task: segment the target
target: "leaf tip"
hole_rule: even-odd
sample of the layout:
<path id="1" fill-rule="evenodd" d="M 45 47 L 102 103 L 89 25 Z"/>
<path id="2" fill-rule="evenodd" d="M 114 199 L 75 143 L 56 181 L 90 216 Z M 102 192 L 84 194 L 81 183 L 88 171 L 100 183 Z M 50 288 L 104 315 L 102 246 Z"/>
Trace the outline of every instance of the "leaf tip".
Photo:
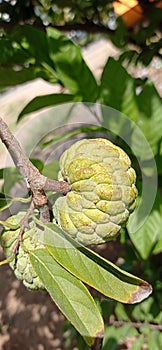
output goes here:
<path id="1" fill-rule="evenodd" d="M 129 304 L 132 304 L 140 302 L 147 298 L 152 292 L 152 286 L 148 283 L 144 281 L 143 281 L 139 283 L 137 287 L 137 290 L 131 294 L 131 296 L 128 301 Z"/>

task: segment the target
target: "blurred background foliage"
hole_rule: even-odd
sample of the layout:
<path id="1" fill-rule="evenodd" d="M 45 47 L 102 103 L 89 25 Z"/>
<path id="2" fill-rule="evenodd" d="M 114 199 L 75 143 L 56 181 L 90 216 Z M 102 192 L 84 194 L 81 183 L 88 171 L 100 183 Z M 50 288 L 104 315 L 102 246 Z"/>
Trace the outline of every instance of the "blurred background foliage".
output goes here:
<path id="1" fill-rule="evenodd" d="M 51 0 L 46 1 L 42 0 L 12 0 L 0 1 L 0 10 L 1 16 L 0 25 L 2 33 L 7 31 L 11 31 L 15 25 L 20 24 L 20 25 L 29 24 L 38 28 L 44 30 L 49 26 L 53 27 L 64 32 L 68 32 L 71 37 L 76 41 L 84 45 L 91 40 L 96 39 L 96 36 L 103 35 L 109 38 L 115 45 L 123 50 L 125 58 L 130 59 L 141 60 L 144 64 L 148 64 L 151 60 L 153 56 L 160 56 L 160 50 L 162 41 L 161 36 L 161 29 L 162 8 L 161 1 L 157 0 L 153 1 L 146 0 L 130 1 L 97 0 L 73 1 L 65 0 L 60 2 Z M 127 51 L 128 44 L 132 44 L 134 48 Z M 121 5 L 124 1 L 126 5 L 126 9 Z M 121 14 L 124 16 L 117 16 Z"/>
<path id="2" fill-rule="evenodd" d="M 129 230 L 129 223 L 116 242 L 111 242 L 114 249 L 119 248 L 119 252 L 116 262 L 120 267 L 145 279 L 153 285 L 153 293 L 151 297 L 136 306 L 126 306 L 113 301 L 102 299 L 99 295 L 95 295 L 104 316 L 106 326 L 103 350 L 112 349 L 145 349 L 162 349 L 162 270 L 161 266 L 162 248 L 162 151 L 161 143 L 162 139 L 162 100 L 151 79 L 134 78 L 130 73 L 132 67 L 146 67 L 156 56 L 158 64 L 162 67 L 161 57 L 162 7 L 161 1 L 140 0 L 135 2 L 134 7 L 130 6 L 131 2 L 127 1 L 127 10 L 121 14 L 119 10 L 120 1 L 89 0 L 81 1 L 23 0 L 0 1 L 0 87 L 3 93 L 9 87 L 39 78 L 53 84 L 59 84 L 61 92 L 53 94 L 38 95 L 26 105 L 17 117 L 17 123 L 31 113 L 49 107 L 68 102 L 89 102 L 95 104 L 99 103 L 113 108 L 123 113 L 139 127 L 151 147 L 156 162 L 158 174 L 158 188 L 156 198 L 150 214 L 142 227 L 132 234 Z M 109 56 L 99 79 L 95 78 L 82 56 L 82 48 L 103 37 L 111 41 L 120 50 L 117 60 Z M 100 127 L 83 127 L 73 130 L 65 130 L 59 135 L 50 135 L 47 140 L 42 140 L 41 147 L 46 148 L 64 140 L 80 134 L 90 138 L 100 134 L 104 137 L 109 137 L 104 126 L 116 122 L 107 118 L 103 113 Z M 135 140 L 132 133 L 130 141 L 130 146 L 136 147 L 138 158 L 146 165 L 145 180 L 151 184 L 152 178 L 150 152 L 142 152 L 142 146 L 139 140 Z M 116 135 L 112 135 L 114 141 L 126 150 L 130 156 L 137 174 L 137 184 L 140 200 L 142 180 L 138 162 L 136 156 L 123 140 Z M 67 341 L 67 349 L 71 349 L 73 343 L 79 349 L 83 349 L 83 341 L 70 325 L 66 322 L 64 331 L 70 334 Z M 35 158 L 34 163 L 47 176 L 51 177 L 51 169 L 57 178 L 58 164 L 57 160 L 44 166 L 42 160 Z M 12 187 L 19 177 L 12 176 L 14 169 L 10 169 L 12 184 L 3 184 L 1 191 L 1 212 L 7 207 L 3 192 L 7 185 L 9 196 Z M 106 248 L 99 247 L 98 252 L 105 254 Z M 120 136 L 123 125 L 116 125 Z M 3 170 L 0 175 L 3 180 Z"/>

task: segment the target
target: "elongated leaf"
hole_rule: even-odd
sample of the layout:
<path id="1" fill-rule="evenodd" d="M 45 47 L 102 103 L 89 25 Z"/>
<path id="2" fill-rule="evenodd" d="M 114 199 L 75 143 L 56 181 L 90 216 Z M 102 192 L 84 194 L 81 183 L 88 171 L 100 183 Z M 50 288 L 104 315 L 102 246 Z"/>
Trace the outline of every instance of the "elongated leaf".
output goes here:
<path id="1" fill-rule="evenodd" d="M 105 131 L 105 129 L 103 127 L 99 126 L 93 126 L 89 127 L 85 126 L 87 127 L 76 128 L 78 129 L 72 130 L 71 131 L 61 134 L 60 134 L 51 138 L 52 139 L 48 141 L 44 143 L 43 142 L 42 148 L 47 147 L 50 145 L 57 143 L 58 141 L 62 141 L 75 136 L 82 133 L 93 133 Z"/>
<path id="2" fill-rule="evenodd" d="M 38 96 L 29 102 L 21 112 L 18 117 L 18 121 L 26 114 L 39 110 L 43 108 L 53 106 L 57 104 L 66 103 L 70 101 L 73 101 L 74 96 L 69 94 L 47 94 L 49 95 Z"/>
<path id="3" fill-rule="evenodd" d="M 55 29 L 47 27 L 47 33 L 49 49 L 49 55 L 54 64 L 56 70 L 59 78 L 67 89 L 73 94 L 81 96 L 84 101 L 92 102 L 96 101 L 98 94 L 98 87 L 95 79 L 92 73 L 86 64 L 81 54 L 80 48 L 59 31 Z"/>
<path id="4" fill-rule="evenodd" d="M 120 269 L 112 263 L 89 250 L 76 242 L 63 232 L 56 224 L 48 224 L 45 229 L 44 239 L 48 250 L 53 257 L 65 268 L 81 280 L 99 291 L 108 297 L 124 303 L 131 303 L 131 304 L 139 302 L 147 297 L 151 293 L 152 289 L 148 283 Z"/>
<path id="5" fill-rule="evenodd" d="M 135 81 L 127 72 L 122 66 L 120 62 L 112 58 L 109 58 L 104 68 L 103 73 L 101 79 L 101 86 L 100 99 L 101 103 L 109 106 L 120 111 L 130 118 L 130 119 L 135 121 L 138 120 L 139 113 L 136 99 L 135 88 Z"/>
<path id="6" fill-rule="evenodd" d="M 155 154 L 157 154 L 158 150 L 158 143 L 161 139 L 162 135 L 162 120 L 161 116 L 162 104 L 162 99 L 159 95 L 151 81 L 147 81 L 138 97 L 138 104 L 140 112 L 140 121 L 141 119 L 140 127 L 145 136 L 149 142 L 150 146 L 151 146 L 154 153 Z"/>
<path id="7" fill-rule="evenodd" d="M 127 226 L 129 235 L 131 239 L 131 240 L 142 259 L 148 259 L 149 256 L 153 253 L 154 253 L 162 251 L 161 226 L 162 228 L 162 200 L 160 192 L 157 192 L 157 194 L 154 205 L 151 212 L 147 218 L 145 222 L 137 231 L 132 233 L 130 229 L 132 224 L 131 223 L 131 217 L 130 220 Z M 138 216 L 137 219 L 138 221 Z"/>
<path id="8" fill-rule="evenodd" d="M 98 308 L 90 294 L 85 286 L 76 278 L 56 262 L 56 261 L 49 253 L 46 249 L 38 249 L 30 252 L 30 259 L 33 266 L 36 272 L 53 300 L 62 312 L 84 338 L 88 345 L 91 346 L 95 343 L 95 338 L 103 338 L 103 321 L 100 313 Z"/>
<path id="9" fill-rule="evenodd" d="M 161 215 L 158 211 L 154 210 L 152 212 L 147 219 L 147 220 L 144 225 L 140 228 L 134 233 L 129 233 L 131 240 L 136 248 L 142 259 L 147 259 L 153 251 L 154 249 L 158 244 L 159 239 L 161 235 L 162 219 Z M 161 245 L 161 249 L 162 251 L 162 247 Z M 160 251 L 160 246 L 159 249 Z"/>

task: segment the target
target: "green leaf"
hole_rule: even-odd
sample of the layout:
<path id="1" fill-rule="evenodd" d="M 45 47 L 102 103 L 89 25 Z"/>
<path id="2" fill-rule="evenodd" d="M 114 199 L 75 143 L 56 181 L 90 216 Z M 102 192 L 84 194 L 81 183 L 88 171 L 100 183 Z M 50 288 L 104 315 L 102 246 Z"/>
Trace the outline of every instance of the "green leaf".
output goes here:
<path id="1" fill-rule="evenodd" d="M 1 168 L 0 171 L 0 179 L 3 179 L 3 174 L 4 168 Z"/>
<path id="2" fill-rule="evenodd" d="M 155 88 L 152 82 L 148 80 L 143 87 L 142 91 L 141 92 L 137 98 L 140 113 L 139 117 L 140 123 L 140 127 L 142 131 L 147 139 L 155 155 L 158 151 L 158 143 L 162 136 L 162 120 L 161 116 L 162 100 Z"/>
<path id="3" fill-rule="evenodd" d="M 61 266 L 53 258 L 46 249 L 37 249 L 30 252 L 30 259 L 33 266 L 36 272 L 53 300 L 62 312 L 84 338 L 88 345 L 91 346 L 95 343 L 95 338 L 103 338 L 103 321 L 100 313 L 98 308 L 90 294 L 87 289 L 78 279 L 73 276 Z"/>
<path id="4" fill-rule="evenodd" d="M 152 289 L 148 283 L 120 269 L 108 260 L 102 258 L 88 249 L 79 244 L 62 231 L 57 225 L 49 224 L 45 227 L 44 240 L 48 250 L 57 262 L 78 278 L 108 297 L 124 303 L 134 303 L 139 302 L 147 297 L 151 293 Z"/>
<path id="5" fill-rule="evenodd" d="M 35 79 L 39 77 L 50 82 L 50 83 L 54 83 L 58 82 L 53 72 L 49 68 L 38 65 L 31 65 L 28 67 L 21 66 L 17 69 L 14 68 L 16 67 L 0 67 L 0 88 L 3 88 L 9 86 L 13 86 L 27 82 Z"/>
<path id="6" fill-rule="evenodd" d="M 23 68 L 17 71 L 9 67 L 0 67 L 0 87 L 14 86 L 20 84 L 24 83 L 27 81 L 35 79 L 37 76 L 35 73 L 35 68 L 31 67 L 32 68 Z"/>
<path id="7" fill-rule="evenodd" d="M 11 203 L 12 199 L 12 198 L 6 196 L 4 193 L 0 192 L 0 212 L 9 207 Z"/>
<path id="8" fill-rule="evenodd" d="M 162 217 L 161 195 L 158 193 L 152 210 L 144 224 L 135 232 L 132 233 L 129 229 L 130 226 L 131 228 L 131 220 L 129 221 L 127 226 L 129 235 L 131 239 L 131 240 L 142 259 L 148 259 L 149 255 L 153 253 L 155 248 L 155 252 L 160 250 L 160 246 L 162 247 L 160 244 L 160 242 L 162 243 L 161 237 Z M 137 219 L 138 221 L 138 216 Z"/>
<path id="9" fill-rule="evenodd" d="M 123 113 L 127 116 L 132 120 L 137 121 L 138 119 L 138 108 L 136 99 L 135 86 L 135 81 L 127 72 L 122 66 L 120 62 L 112 58 L 109 58 L 104 68 L 101 79 L 100 94 L 100 102 L 103 104 L 113 108 Z"/>
<path id="10" fill-rule="evenodd" d="M 112 35 L 111 34 L 110 39 L 115 46 L 119 48 L 123 48 L 125 46 L 127 38 L 127 29 L 123 21 L 122 16 L 120 16 L 116 18 L 116 29 L 114 33 L 116 35 Z"/>
<path id="11" fill-rule="evenodd" d="M 55 160 L 57 161 L 54 161 L 45 165 L 44 166 L 42 173 L 45 176 L 49 178 L 56 179 L 57 181 L 58 177 L 58 173 L 60 168 L 59 163 L 59 161 Z"/>
<path id="12" fill-rule="evenodd" d="M 157 296 L 158 296 L 156 289 L 156 286 L 155 288 L 155 293 L 147 299 L 143 301 L 144 302 L 134 305 L 129 305 L 127 311 L 128 309 L 128 314 L 131 315 L 132 318 L 138 322 L 140 322 L 138 321 L 144 322 L 142 326 L 142 334 L 143 333 L 145 329 L 145 332 L 147 328 L 143 326 L 147 323 L 149 324 L 151 323 L 158 324 L 162 324 L 162 312 L 161 307 L 159 310 L 159 301 L 161 304 L 161 288 L 159 292 L 160 299 L 158 300 Z M 152 279 L 153 278 L 157 275 L 158 270 L 158 268 L 156 272 L 154 268 L 153 275 Z M 144 330 L 143 327 L 145 328 Z"/>
<path id="13" fill-rule="evenodd" d="M 148 349 L 151 350 L 154 348 L 157 349 L 161 349 L 162 347 L 162 336 L 160 335 L 160 331 L 156 330 L 152 330 L 154 331 L 149 332 L 148 339 Z"/>
<path id="14" fill-rule="evenodd" d="M 155 157 L 155 159 L 157 167 L 157 171 L 159 175 L 162 175 L 162 154 L 157 154 Z"/>
<path id="15" fill-rule="evenodd" d="M 114 326 L 112 326 L 106 327 L 105 331 L 105 335 L 103 345 L 103 350 L 108 350 L 108 349 L 112 350 L 116 350 L 119 349 L 119 345 L 121 342 L 122 340 L 125 344 L 125 339 L 129 337 L 129 338 L 138 336 L 138 333 L 136 329 L 130 324 L 127 324 L 117 328 Z M 124 348 L 125 347 L 121 348 L 124 349 Z"/>
<path id="16" fill-rule="evenodd" d="M 48 51 L 48 46 L 46 34 L 41 30 L 26 25 L 24 26 L 18 26 L 14 28 L 12 32 L 8 35 L 7 39 L 0 38 L 0 50 L 3 54 L 0 60 L 0 87 L 12 86 L 26 82 L 34 79 L 40 77 L 50 82 L 54 83 L 58 82 L 58 81 L 52 60 L 50 59 Z"/>
<path id="17" fill-rule="evenodd" d="M 66 133 L 60 134 L 56 136 L 51 137 L 51 139 L 46 142 L 45 141 L 42 145 L 42 148 L 44 148 L 56 143 L 59 141 L 61 141 L 65 140 L 69 138 L 71 138 L 79 134 L 84 133 L 90 135 L 94 133 L 100 132 L 104 132 L 106 130 L 103 127 L 99 126 L 90 126 L 92 127 L 85 126 L 87 127 L 83 127 L 72 130 L 68 132 L 68 130 Z"/>
<path id="18" fill-rule="evenodd" d="M 72 101 L 73 101 L 74 97 L 73 95 L 67 94 L 47 94 L 49 95 L 38 96 L 29 102 L 21 112 L 18 117 L 17 121 L 21 120 L 24 115 L 34 112 L 43 108 L 53 106 L 58 104 L 65 103 Z"/>
<path id="19" fill-rule="evenodd" d="M 18 184 L 22 186 L 22 177 L 17 169 L 18 168 L 12 167 L 6 167 L 8 168 L 4 168 L 3 173 L 4 182 L 3 187 L 3 192 L 9 194 L 7 195 L 12 197 L 12 191 L 14 186 L 18 185 Z"/>
<path id="20" fill-rule="evenodd" d="M 5 221 L 0 220 L 0 224 L 7 228 L 10 228 L 11 230 L 15 230 L 19 228 L 20 226 L 20 224 L 15 224 L 11 222 Z"/>
<path id="21" fill-rule="evenodd" d="M 119 321 L 130 321 L 130 319 L 126 311 L 125 306 L 125 305 L 120 303 L 116 303 L 115 309 L 114 311 L 116 316 Z"/>
<path id="22" fill-rule="evenodd" d="M 18 26 L 12 31 L 11 35 L 11 39 L 15 42 L 17 42 L 24 51 L 28 57 L 34 57 L 37 63 L 45 63 L 49 66 L 51 66 L 54 70 L 54 66 L 52 61 L 49 56 L 48 48 L 48 44 L 46 34 L 44 31 L 37 29 L 32 26 L 28 25 L 23 25 L 25 26 Z"/>
<path id="23" fill-rule="evenodd" d="M 2 261 L 0 261 L 0 267 L 6 264 L 9 264 L 12 260 L 13 262 L 14 257 L 15 259 L 15 254 L 12 254 L 10 257 Z"/>
<path id="24" fill-rule="evenodd" d="M 26 213 L 25 211 L 20 211 L 16 214 L 11 216 L 10 215 L 6 221 L 2 221 L 1 219 L 0 224 L 1 224 L 6 228 L 4 229 L 16 230 L 19 228 L 20 228 L 22 219 L 23 219 Z"/>
<path id="25" fill-rule="evenodd" d="M 132 347 L 131 350 L 137 350 L 142 349 L 142 347 L 145 341 L 143 333 L 142 335 L 141 333 L 135 342 L 134 342 Z"/>
<path id="26" fill-rule="evenodd" d="M 42 173 L 43 167 L 44 169 L 44 164 L 40 159 L 34 158 L 30 158 L 30 160 L 35 167 Z"/>
<path id="27" fill-rule="evenodd" d="M 137 231 L 133 233 L 129 233 L 131 240 L 139 254 L 140 254 L 141 258 L 146 260 L 150 255 L 152 253 L 153 249 L 157 244 L 159 238 L 161 234 L 162 220 L 162 218 L 159 212 L 155 210 L 153 210 L 142 227 L 140 227 Z"/>
<path id="28" fill-rule="evenodd" d="M 7 208 L 9 208 L 11 204 L 15 201 L 23 203 L 29 203 L 31 201 L 31 197 L 26 198 L 16 197 L 9 196 L 1 192 L 0 193 L 0 212 L 6 209 Z"/>
<path id="29" fill-rule="evenodd" d="M 24 50 L 22 49 L 20 45 L 15 42 L 15 39 L 13 42 L 12 34 L 13 36 L 13 31 L 11 35 L 9 34 L 5 37 L 0 37 L 0 53 L 1 51 L 0 60 L 0 65 L 5 66 L 5 65 L 9 67 L 10 66 L 15 64 L 16 65 L 20 65 L 27 61 L 29 57 L 28 53 Z"/>
<path id="30" fill-rule="evenodd" d="M 58 30 L 48 27 L 47 32 L 49 52 L 50 57 L 53 62 L 59 78 L 65 87 L 73 94 L 81 96 L 84 101 L 95 102 L 97 98 L 98 94 L 98 87 L 95 79 L 92 73 L 86 64 L 83 58 L 79 47 L 76 45 Z"/>
<path id="31" fill-rule="evenodd" d="M 158 254 L 162 252 L 162 236 L 161 234 L 158 238 L 157 242 L 156 243 L 153 248 L 153 252 L 151 253 L 156 254 Z"/>

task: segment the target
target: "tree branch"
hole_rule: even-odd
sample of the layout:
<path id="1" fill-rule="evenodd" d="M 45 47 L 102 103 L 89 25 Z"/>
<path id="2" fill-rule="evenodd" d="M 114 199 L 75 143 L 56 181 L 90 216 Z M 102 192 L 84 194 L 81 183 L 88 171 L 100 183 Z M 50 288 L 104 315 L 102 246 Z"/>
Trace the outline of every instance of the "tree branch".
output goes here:
<path id="1" fill-rule="evenodd" d="M 98 24 L 93 22 L 93 21 L 88 20 L 83 23 L 78 22 L 74 23 L 66 23 L 61 25 L 57 24 L 55 25 L 51 23 L 49 26 L 64 32 L 68 32 L 74 30 L 78 31 L 76 30 L 84 31 L 90 33 L 96 33 L 111 34 L 109 35 L 115 34 L 115 31 L 107 27 L 102 24 Z M 0 23 L 0 27 L 4 29 L 6 31 L 11 30 L 17 25 L 23 25 L 27 24 L 25 22 L 20 24 L 18 23 L 8 22 L 1 20 Z M 36 21 L 32 23 L 32 27 L 34 27 L 38 29 L 43 30 L 45 31 L 46 27 L 42 24 Z"/>
<path id="2" fill-rule="evenodd" d="M 112 325 L 117 328 L 119 328 L 125 325 L 129 325 L 128 324 L 136 328 L 136 329 L 140 329 L 140 328 L 145 325 L 144 324 L 143 322 L 134 322 L 128 321 L 130 322 L 124 321 L 117 321 L 113 320 L 112 322 L 108 322 L 108 325 Z M 149 323 L 148 325 L 151 331 L 152 330 L 157 330 L 162 331 L 162 325 L 157 324 L 153 324 Z"/>
<path id="3" fill-rule="evenodd" d="M 13 254 L 15 254 L 18 250 L 19 245 L 22 239 L 25 228 L 28 227 L 28 220 L 30 216 L 34 210 L 34 205 L 33 201 L 31 201 L 30 206 L 28 210 L 23 218 L 20 223 L 20 229 L 18 237 L 12 249 Z"/>
<path id="4" fill-rule="evenodd" d="M 100 33 L 109 36 L 115 36 L 117 30 L 113 30 L 101 23 L 95 23 L 91 20 L 86 19 L 83 23 L 79 22 L 71 23 L 65 23 L 61 25 L 54 24 L 50 23 L 50 27 L 54 28 L 62 32 L 78 31 L 87 32 L 87 33 L 96 34 Z M 136 37 L 134 34 L 134 26 L 127 28 L 127 36 L 126 38 L 128 43 L 135 45 L 137 47 L 142 50 L 143 48 L 143 42 L 141 45 L 138 41 L 137 43 Z M 4 29 L 6 31 L 12 31 L 15 26 L 18 25 L 26 25 L 25 21 L 20 23 L 11 22 L 7 22 L 2 20 L 0 22 L 0 27 Z M 41 23 L 37 21 L 33 21 L 32 23 L 32 27 L 39 29 L 43 31 L 46 31 L 46 26 L 45 26 Z M 156 28 L 161 31 L 161 29 L 160 25 Z"/>
<path id="5" fill-rule="evenodd" d="M 0 137 L 2 141 L 8 150 L 16 166 L 20 173 L 23 177 L 26 183 L 28 189 L 31 190 L 34 204 L 39 207 L 43 207 L 41 210 L 41 217 L 44 222 L 49 222 L 49 216 L 48 199 L 44 191 L 50 190 L 61 193 L 65 194 L 69 191 L 69 187 L 67 182 L 50 179 L 40 174 L 39 170 L 33 165 L 24 153 L 18 141 L 11 132 L 6 124 L 0 116 Z M 48 208 L 48 213 L 47 211 Z"/>
<path id="6" fill-rule="evenodd" d="M 94 34 L 96 33 L 100 33 L 110 35 L 114 35 L 116 31 L 112 30 L 106 26 L 105 26 L 102 24 L 98 24 L 93 22 L 93 21 L 88 20 L 84 23 L 69 23 L 62 25 L 57 25 L 53 26 L 54 28 L 59 30 L 61 31 L 68 32 L 74 30 L 78 30 L 83 31 Z"/>

